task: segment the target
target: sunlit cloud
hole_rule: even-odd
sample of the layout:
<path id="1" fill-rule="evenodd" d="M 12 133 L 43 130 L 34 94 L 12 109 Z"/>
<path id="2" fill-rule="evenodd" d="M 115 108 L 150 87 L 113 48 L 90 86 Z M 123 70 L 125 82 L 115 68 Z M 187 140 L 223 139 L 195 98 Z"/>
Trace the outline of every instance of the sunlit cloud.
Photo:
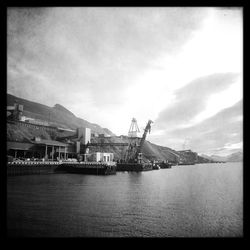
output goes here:
<path id="1" fill-rule="evenodd" d="M 179 89 L 175 91 L 175 99 L 172 104 L 160 113 L 156 121 L 157 127 L 162 129 L 162 128 L 166 127 L 170 129 L 178 127 L 186 127 L 192 125 L 192 121 L 199 115 L 203 113 L 206 108 L 210 98 L 214 94 L 219 94 L 227 89 L 237 80 L 238 74 L 230 73 L 224 73 L 222 74 L 215 74 L 196 79 L 190 83 Z M 224 99 L 220 102 L 223 103 Z M 215 113 L 217 110 L 215 108 Z"/>

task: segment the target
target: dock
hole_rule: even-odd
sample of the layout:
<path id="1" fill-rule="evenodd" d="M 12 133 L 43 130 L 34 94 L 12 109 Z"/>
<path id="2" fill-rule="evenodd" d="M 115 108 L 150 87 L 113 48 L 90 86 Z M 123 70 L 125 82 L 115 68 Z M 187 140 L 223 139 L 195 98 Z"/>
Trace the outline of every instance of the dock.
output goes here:
<path id="1" fill-rule="evenodd" d="M 60 164 L 63 164 L 59 162 L 45 162 L 41 161 L 37 162 L 19 161 L 15 161 L 13 162 L 8 162 L 7 165 L 7 176 L 27 175 L 36 174 L 47 174 L 54 173 L 55 169 L 57 169 Z"/>
<path id="2" fill-rule="evenodd" d="M 50 174 L 63 172 L 66 173 L 92 174 L 97 175 L 103 175 L 116 174 L 116 162 L 110 162 L 109 163 L 103 162 L 48 162 L 33 162 L 18 161 L 14 162 L 7 162 L 7 176 L 27 175 L 36 174 Z"/>

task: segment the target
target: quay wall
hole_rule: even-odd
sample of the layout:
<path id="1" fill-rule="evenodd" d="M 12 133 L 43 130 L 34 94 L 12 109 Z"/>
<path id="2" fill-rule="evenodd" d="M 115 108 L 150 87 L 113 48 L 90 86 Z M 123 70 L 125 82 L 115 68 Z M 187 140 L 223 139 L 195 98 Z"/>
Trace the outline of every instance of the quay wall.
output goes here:
<path id="1" fill-rule="evenodd" d="M 36 174 L 49 174 L 61 172 L 74 172 L 91 173 L 95 173 L 101 170 L 112 170 L 115 174 L 116 170 L 116 163 L 114 162 L 23 162 L 19 161 L 21 162 L 8 162 L 7 165 L 7 176 L 27 175 Z"/>

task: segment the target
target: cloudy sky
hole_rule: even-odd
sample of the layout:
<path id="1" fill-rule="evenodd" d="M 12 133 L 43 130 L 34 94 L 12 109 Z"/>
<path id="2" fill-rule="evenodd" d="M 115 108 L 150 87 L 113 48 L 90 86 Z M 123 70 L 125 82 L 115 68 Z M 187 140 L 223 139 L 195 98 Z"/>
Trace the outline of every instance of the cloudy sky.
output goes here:
<path id="1" fill-rule="evenodd" d="M 225 155 L 242 149 L 242 90 L 243 24 L 241 8 L 182 8 L 167 7 L 92 8 L 67 8 L 9 8 L 7 27 L 7 92 L 13 95 L 50 106 L 59 103 L 79 117 L 108 128 L 117 135 L 127 134 L 133 117 L 137 119 L 138 125 L 142 132 L 149 118 L 153 121 L 152 130 L 147 139 L 151 142 L 178 150 L 191 149 L 199 153 Z"/>

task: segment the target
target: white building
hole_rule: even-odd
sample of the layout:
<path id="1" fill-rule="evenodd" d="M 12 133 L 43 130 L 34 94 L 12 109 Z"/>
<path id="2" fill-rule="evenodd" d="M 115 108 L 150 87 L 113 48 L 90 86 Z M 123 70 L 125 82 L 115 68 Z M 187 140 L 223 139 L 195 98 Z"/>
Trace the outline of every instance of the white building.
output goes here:
<path id="1" fill-rule="evenodd" d="M 77 128 L 77 131 L 78 139 L 82 141 L 80 142 L 85 145 L 89 142 L 90 142 L 91 138 L 91 129 L 89 128 L 79 127 L 81 128 Z"/>
<path id="2" fill-rule="evenodd" d="M 114 154 L 112 153 L 96 152 L 97 153 L 93 153 L 92 156 L 92 160 L 98 162 L 112 162 L 114 158 Z"/>

